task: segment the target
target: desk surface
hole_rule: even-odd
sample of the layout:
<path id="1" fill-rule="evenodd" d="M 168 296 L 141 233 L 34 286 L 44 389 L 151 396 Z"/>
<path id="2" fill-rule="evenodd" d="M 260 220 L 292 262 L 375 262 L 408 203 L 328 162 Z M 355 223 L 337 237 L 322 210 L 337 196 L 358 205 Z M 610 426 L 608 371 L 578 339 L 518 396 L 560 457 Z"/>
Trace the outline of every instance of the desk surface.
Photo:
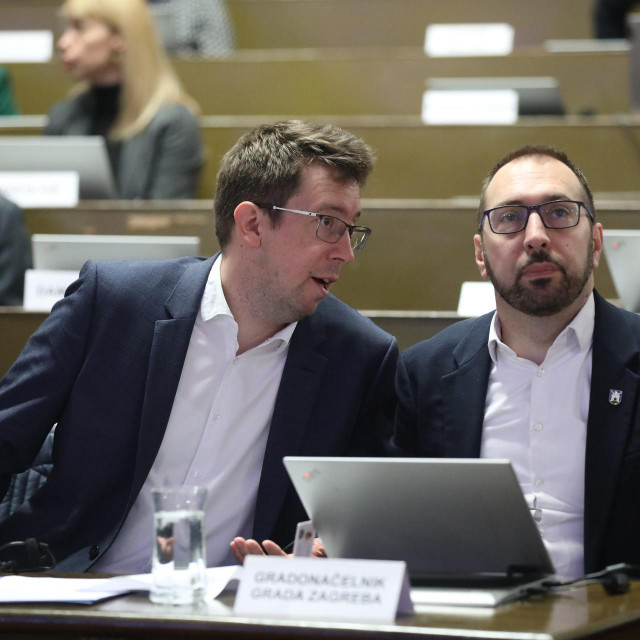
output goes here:
<path id="1" fill-rule="evenodd" d="M 640 634 L 640 583 L 635 582 L 629 594 L 622 596 L 607 596 L 599 585 L 576 589 L 559 595 L 543 597 L 482 611 L 478 609 L 419 607 L 415 615 L 399 618 L 395 624 L 385 625 L 289 621 L 281 619 L 250 619 L 233 617 L 231 599 L 217 600 L 199 609 L 190 606 L 172 607 L 151 604 L 144 595 L 132 595 L 88 607 L 76 605 L 0 605 L 0 620 L 3 638 L 35 637 L 42 632 L 49 638 L 108 637 L 112 640 L 118 638 L 201 637 L 250 638 L 408 638 L 420 635 L 432 638 L 475 638 L 509 640 L 567 640 L 577 638 L 638 638 Z"/>

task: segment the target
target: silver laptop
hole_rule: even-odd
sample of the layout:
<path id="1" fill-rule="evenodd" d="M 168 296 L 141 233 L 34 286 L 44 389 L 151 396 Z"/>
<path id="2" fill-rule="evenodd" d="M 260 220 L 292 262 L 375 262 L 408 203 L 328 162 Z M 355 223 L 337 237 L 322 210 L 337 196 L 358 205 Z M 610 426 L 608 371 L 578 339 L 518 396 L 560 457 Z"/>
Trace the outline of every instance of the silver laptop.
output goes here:
<path id="1" fill-rule="evenodd" d="M 459 77 L 451 77 L 429 78 L 426 82 L 426 88 L 430 90 L 487 90 L 510 89 L 515 90 L 518 95 L 518 116 L 541 115 L 565 115 L 565 110 L 556 78 L 546 76 L 538 77 L 524 77 L 475 77 L 471 78 Z"/>
<path id="2" fill-rule="evenodd" d="M 96 199 L 117 198 L 117 193 L 107 152 L 104 138 L 100 136 L 0 136 L 0 171 L 74 171 L 78 173 L 80 186 L 79 199 Z"/>
<path id="3" fill-rule="evenodd" d="M 307 512 L 312 519 L 330 557 L 401 560 L 406 562 L 413 587 L 421 587 L 417 592 L 418 601 L 427 604 L 456 604 L 492 606 L 523 597 L 555 571 L 510 464 L 507 460 L 404 458 L 348 458 L 284 457 L 284 464 Z"/>
<path id="4" fill-rule="evenodd" d="M 631 311 L 640 312 L 640 230 L 604 230 L 604 252 L 613 282 L 624 307 Z"/>
<path id="5" fill-rule="evenodd" d="M 32 254 L 35 269 L 79 270 L 87 260 L 118 260 L 165 259 L 199 255 L 199 238 L 195 236 L 155 236 L 52 234 L 32 234 Z"/>

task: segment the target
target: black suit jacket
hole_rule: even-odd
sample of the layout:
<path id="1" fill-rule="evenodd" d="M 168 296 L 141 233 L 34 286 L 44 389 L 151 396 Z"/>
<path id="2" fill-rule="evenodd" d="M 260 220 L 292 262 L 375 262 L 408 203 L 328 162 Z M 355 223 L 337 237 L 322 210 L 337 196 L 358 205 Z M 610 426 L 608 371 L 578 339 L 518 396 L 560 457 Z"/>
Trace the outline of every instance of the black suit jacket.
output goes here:
<path id="1" fill-rule="evenodd" d="M 0 305 L 22 305 L 23 301 L 24 276 L 25 270 L 31 267 L 31 254 L 29 236 L 25 226 L 22 211 L 14 204 L 0 195 Z"/>
<path id="2" fill-rule="evenodd" d="M 614 307 L 595 293 L 595 318 L 592 373 L 586 444 L 584 537 L 585 571 L 591 572 L 617 562 L 640 563 L 640 346 L 640 316 Z M 487 388 L 491 361 L 487 345 L 492 313 L 479 318 L 463 321 L 450 327 L 433 338 L 412 347 L 402 354 L 398 367 L 397 385 L 398 405 L 392 448 L 394 454 L 430 457 L 479 457 Z M 610 389 L 623 391 L 622 402 L 617 406 L 609 403 Z"/>
<path id="3" fill-rule="evenodd" d="M 62 570 L 84 571 L 110 546 L 151 468 L 165 431 L 204 287 L 214 259 L 187 258 L 169 262 L 89 263 L 28 344 L 0 385 L 0 497 L 5 491 L 9 475 L 28 468 L 52 425 L 57 422 L 53 453 L 53 471 L 46 484 L 27 503 L 0 524 L 0 543 L 32 536 L 50 544 Z M 395 403 L 393 388 L 397 351 L 397 341 L 331 295 L 308 317 L 299 322 L 292 337 L 274 409 L 258 492 L 253 534 L 258 540 L 269 537 L 284 545 L 292 539 L 297 521 L 307 518 L 281 462 L 283 455 L 383 455 L 383 440 L 390 435 Z"/>

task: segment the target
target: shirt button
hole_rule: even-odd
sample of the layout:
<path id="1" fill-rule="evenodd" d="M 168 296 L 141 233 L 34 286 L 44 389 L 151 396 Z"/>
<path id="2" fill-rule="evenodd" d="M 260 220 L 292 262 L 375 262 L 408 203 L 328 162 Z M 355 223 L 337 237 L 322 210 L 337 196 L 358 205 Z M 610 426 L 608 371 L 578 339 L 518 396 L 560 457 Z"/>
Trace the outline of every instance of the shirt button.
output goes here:
<path id="1" fill-rule="evenodd" d="M 214 418 L 215 421 L 218 422 L 220 421 L 221 417 L 220 415 L 216 415 Z"/>
<path id="2" fill-rule="evenodd" d="M 546 373 L 545 369 L 543 368 L 539 368 L 537 371 L 537 376 L 540 377 L 544 376 Z"/>
<path id="3" fill-rule="evenodd" d="M 89 551 L 89 560 L 93 560 L 97 558 L 99 554 L 99 547 L 96 545 L 91 546 L 91 547 Z"/>
<path id="4" fill-rule="evenodd" d="M 542 431 L 543 429 L 543 425 L 539 423 L 538 423 L 534 425 L 534 430 L 537 431 Z"/>
<path id="5" fill-rule="evenodd" d="M 197 471 L 193 473 L 194 477 L 199 478 L 203 475 L 202 474 L 200 471 Z"/>
<path id="6" fill-rule="evenodd" d="M 537 487 L 541 487 L 543 484 L 543 480 L 539 478 L 537 478 L 534 483 L 535 486 Z"/>
<path id="7" fill-rule="evenodd" d="M 233 365 L 235 366 L 239 364 L 239 361 L 236 357 L 233 361 Z"/>

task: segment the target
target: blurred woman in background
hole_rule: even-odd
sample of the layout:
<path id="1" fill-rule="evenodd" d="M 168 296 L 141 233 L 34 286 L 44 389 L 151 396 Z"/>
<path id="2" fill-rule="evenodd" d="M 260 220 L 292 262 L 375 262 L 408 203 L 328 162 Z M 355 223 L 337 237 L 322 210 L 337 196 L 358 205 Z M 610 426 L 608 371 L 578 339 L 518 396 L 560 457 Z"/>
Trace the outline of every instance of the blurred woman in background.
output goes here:
<path id="1" fill-rule="evenodd" d="M 144 0 L 66 0 L 61 9 L 69 25 L 57 43 L 64 67 L 79 84 L 72 97 L 54 105 L 50 112 L 46 133 L 53 135 L 103 135 L 105 139 L 120 199 L 173 199 L 194 197 L 203 154 L 196 104 L 182 89 L 159 42 L 150 14 Z"/>

